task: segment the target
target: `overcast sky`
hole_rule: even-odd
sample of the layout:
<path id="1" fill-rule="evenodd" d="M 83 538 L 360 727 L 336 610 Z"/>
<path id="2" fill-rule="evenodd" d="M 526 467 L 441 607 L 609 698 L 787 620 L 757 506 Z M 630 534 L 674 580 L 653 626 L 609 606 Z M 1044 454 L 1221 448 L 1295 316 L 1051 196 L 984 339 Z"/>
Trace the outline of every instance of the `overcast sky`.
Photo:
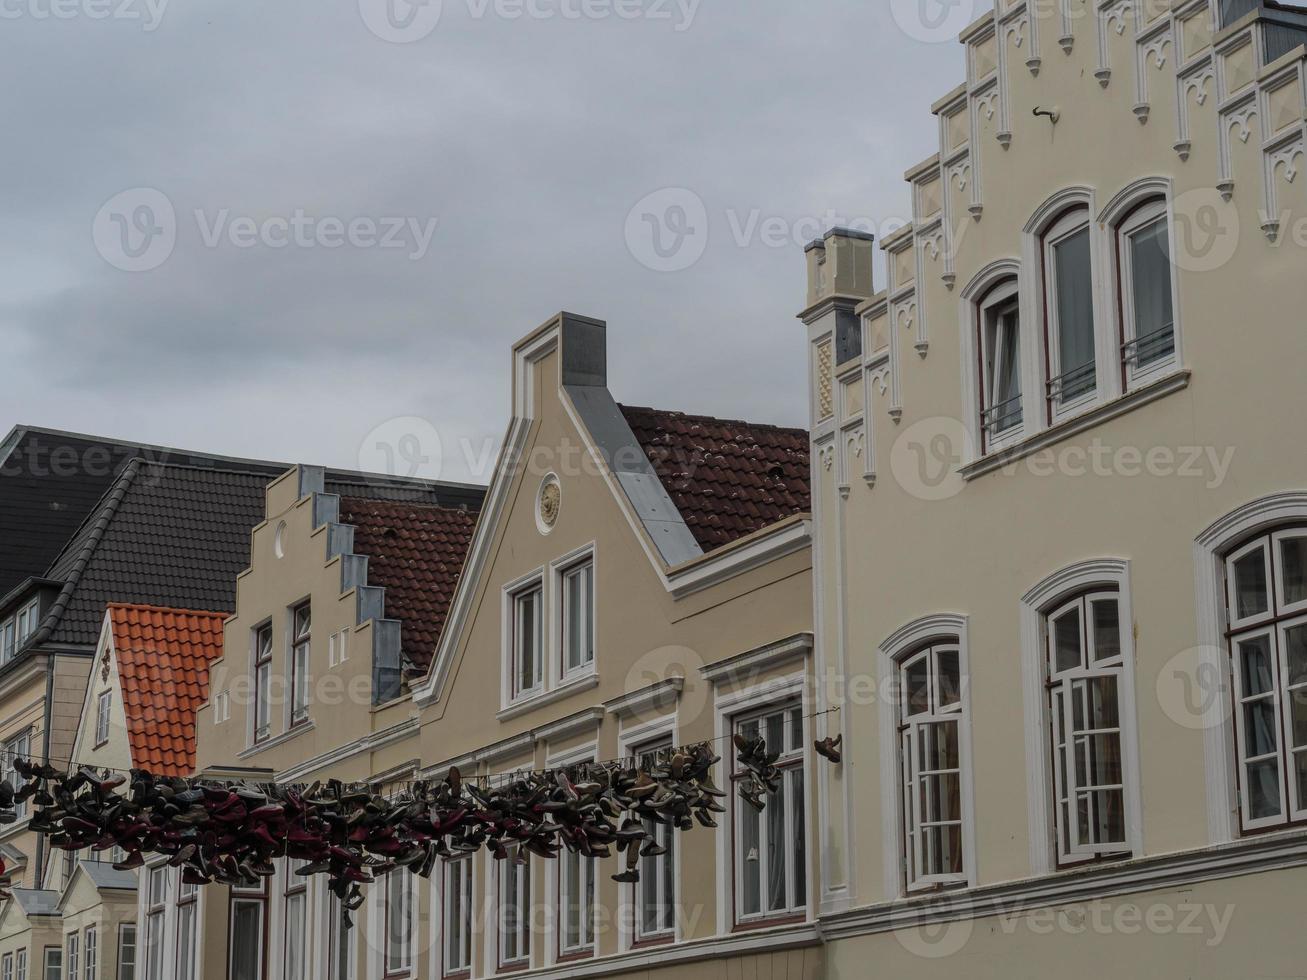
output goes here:
<path id="1" fill-rule="evenodd" d="M 0 418 L 230 454 L 347 466 L 382 465 L 374 444 L 416 431 L 401 456 L 439 434 L 445 479 L 489 479 L 476 448 L 499 441 L 507 421 L 510 345 L 561 308 L 608 320 L 611 389 L 624 402 L 792 425 L 805 425 L 802 246 L 836 215 L 882 228 L 907 212 L 906 169 L 938 148 L 930 104 L 963 80 L 962 46 L 915 41 L 903 31 L 900 0 L 428 0 L 426 7 L 389 0 L 0 0 L 1 127 L 0 322 L 6 341 Z"/>

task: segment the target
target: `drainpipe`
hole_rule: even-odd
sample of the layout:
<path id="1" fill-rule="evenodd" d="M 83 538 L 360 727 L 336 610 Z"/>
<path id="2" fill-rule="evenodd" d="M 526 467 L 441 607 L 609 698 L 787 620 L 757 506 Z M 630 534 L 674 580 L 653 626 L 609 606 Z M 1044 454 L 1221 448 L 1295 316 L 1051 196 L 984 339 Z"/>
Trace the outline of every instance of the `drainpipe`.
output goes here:
<path id="1" fill-rule="evenodd" d="M 47 652 L 46 687 L 42 741 L 42 763 L 48 765 L 50 760 L 52 715 L 53 713 L 55 654 Z M 44 834 L 38 834 L 36 856 L 36 887 L 41 888 L 44 884 L 44 864 L 46 843 Z"/>

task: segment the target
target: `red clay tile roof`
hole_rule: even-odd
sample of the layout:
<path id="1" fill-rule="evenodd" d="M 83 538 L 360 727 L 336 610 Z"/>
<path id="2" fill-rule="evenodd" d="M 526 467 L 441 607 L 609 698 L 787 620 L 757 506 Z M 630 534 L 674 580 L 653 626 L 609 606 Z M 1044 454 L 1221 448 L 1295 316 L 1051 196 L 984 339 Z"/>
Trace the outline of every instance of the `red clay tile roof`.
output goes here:
<path id="1" fill-rule="evenodd" d="M 809 434 L 803 429 L 791 429 L 621 405 L 624 416 L 696 540 L 706 553 L 793 515 L 811 511 Z"/>
<path id="2" fill-rule="evenodd" d="M 148 606 L 112 603 L 108 607 L 133 766 L 161 776 L 185 776 L 193 774 L 196 762 L 196 710 L 208 698 L 208 665 L 222 654 L 224 613 L 201 612 Z"/>
<path id="3" fill-rule="evenodd" d="M 354 552 L 368 557 L 368 584 L 385 587 L 385 616 L 401 621 L 402 650 L 411 672 L 421 674 L 428 668 L 439 640 L 472 539 L 477 513 L 465 510 L 356 498 L 343 498 L 341 506 L 341 522 L 355 526 Z"/>

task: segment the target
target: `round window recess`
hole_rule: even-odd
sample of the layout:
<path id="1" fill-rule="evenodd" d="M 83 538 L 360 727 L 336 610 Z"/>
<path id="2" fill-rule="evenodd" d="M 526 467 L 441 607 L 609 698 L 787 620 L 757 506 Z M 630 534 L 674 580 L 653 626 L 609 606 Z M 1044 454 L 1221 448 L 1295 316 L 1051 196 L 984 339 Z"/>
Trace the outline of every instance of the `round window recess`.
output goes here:
<path id="1" fill-rule="evenodd" d="M 537 521 L 539 529 L 542 534 L 549 534 L 557 523 L 561 507 L 561 486 L 556 475 L 551 474 L 544 479 L 541 485 L 538 496 L 538 504 Z"/>
<path id="2" fill-rule="evenodd" d="M 286 553 L 286 545 L 287 523 L 283 520 L 278 526 L 275 533 L 274 544 L 274 548 L 275 556 L 279 559 L 284 558 Z"/>

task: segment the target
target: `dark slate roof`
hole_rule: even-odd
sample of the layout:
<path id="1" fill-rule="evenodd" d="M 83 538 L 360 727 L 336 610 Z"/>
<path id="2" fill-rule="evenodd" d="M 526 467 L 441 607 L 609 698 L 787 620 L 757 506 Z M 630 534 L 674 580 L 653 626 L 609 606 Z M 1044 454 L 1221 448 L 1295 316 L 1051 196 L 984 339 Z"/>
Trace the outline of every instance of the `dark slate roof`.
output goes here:
<path id="1" fill-rule="evenodd" d="M 149 462 L 260 475 L 268 481 L 290 469 L 292 464 L 235 458 L 29 426 L 17 426 L 0 444 L 0 596 L 6 595 L 28 579 L 43 574 L 98 505 L 131 460 L 139 457 Z M 327 471 L 327 490 L 357 496 L 380 496 L 479 509 L 485 492 L 482 488 L 409 479 L 372 476 L 344 471 Z"/>
<path id="2" fill-rule="evenodd" d="M 109 601 L 234 612 L 236 578 L 249 564 L 250 532 L 265 516 L 265 489 L 269 479 L 264 475 L 146 463 L 135 459 L 127 468 L 48 572 L 46 577 L 64 582 L 59 599 L 44 620 L 34 642 L 93 647 L 97 640 Z"/>
<path id="3" fill-rule="evenodd" d="M 410 673 L 424 674 L 435 652 L 473 536 L 477 515 L 466 510 L 345 497 L 341 505 L 341 522 L 355 526 L 354 551 L 368 557 L 368 584 L 385 587 L 385 616 L 401 621 L 401 645 Z"/>
<path id="4" fill-rule="evenodd" d="M 706 553 L 796 514 L 811 511 L 809 435 L 807 431 L 621 405 L 624 417 L 692 534 Z"/>
<path id="5" fill-rule="evenodd" d="M 88 860 L 83 860 L 78 863 L 81 869 L 98 889 L 105 889 L 131 891 L 137 890 L 138 882 L 136 874 L 130 871 L 116 871 L 111 864 Z"/>

